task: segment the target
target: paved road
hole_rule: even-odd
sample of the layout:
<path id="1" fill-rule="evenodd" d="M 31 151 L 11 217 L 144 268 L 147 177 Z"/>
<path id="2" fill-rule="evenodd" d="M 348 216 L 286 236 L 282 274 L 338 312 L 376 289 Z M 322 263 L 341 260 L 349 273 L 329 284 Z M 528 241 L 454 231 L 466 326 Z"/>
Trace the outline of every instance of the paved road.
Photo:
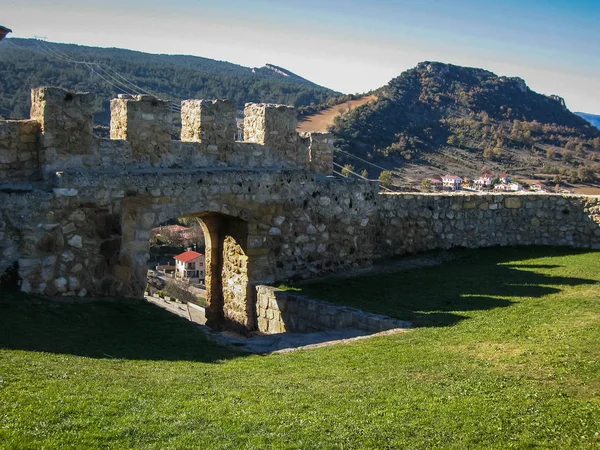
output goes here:
<path id="1" fill-rule="evenodd" d="M 331 345 L 349 343 L 368 338 L 399 333 L 409 331 L 405 329 L 399 329 L 370 334 L 362 330 L 347 329 L 343 330 L 335 330 L 313 333 L 283 333 L 272 335 L 266 335 L 245 337 L 231 332 L 221 332 L 215 331 L 205 325 L 197 325 L 209 339 L 221 345 L 245 352 L 259 354 L 284 353 L 302 349 L 306 350 Z M 190 320 L 187 306 L 157 297 L 146 295 L 145 298 L 150 302 L 174 314 Z"/>

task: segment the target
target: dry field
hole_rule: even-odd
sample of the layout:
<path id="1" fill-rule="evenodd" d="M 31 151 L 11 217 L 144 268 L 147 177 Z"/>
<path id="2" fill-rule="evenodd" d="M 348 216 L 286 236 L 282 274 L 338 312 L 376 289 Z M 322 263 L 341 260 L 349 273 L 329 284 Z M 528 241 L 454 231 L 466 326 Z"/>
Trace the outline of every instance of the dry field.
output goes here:
<path id="1" fill-rule="evenodd" d="M 299 132 L 326 132 L 328 127 L 333 124 L 334 118 L 339 115 L 342 110 L 344 112 L 355 108 L 362 105 L 376 100 L 376 95 L 368 95 L 355 100 L 351 100 L 347 102 L 333 106 L 318 113 L 304 118 L 303 120 L 299 122 L 297 130 Z"/>

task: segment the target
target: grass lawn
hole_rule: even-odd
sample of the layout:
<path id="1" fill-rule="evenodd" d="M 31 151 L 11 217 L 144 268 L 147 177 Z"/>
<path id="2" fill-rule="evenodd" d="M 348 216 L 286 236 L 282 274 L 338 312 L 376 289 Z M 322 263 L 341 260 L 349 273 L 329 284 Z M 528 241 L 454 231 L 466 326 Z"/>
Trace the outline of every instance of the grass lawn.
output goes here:
<path id="1" fill-rule="evenodd" d="M 600 252 L 531 248 L 493 249 L 457 252 L 454 260 L 439 266 L 384 275 L 300 285 L 306 294 L 413 321 L 416 328 L 406 333 L 320 349 L 268 356 L 249 356 L 214 346 L 191 324 L 144 302 L 53 303 L 21 295 L 0 294 L 0 449 L 75 448 L 79 449 L 300 448 L 600 448 Z"/>

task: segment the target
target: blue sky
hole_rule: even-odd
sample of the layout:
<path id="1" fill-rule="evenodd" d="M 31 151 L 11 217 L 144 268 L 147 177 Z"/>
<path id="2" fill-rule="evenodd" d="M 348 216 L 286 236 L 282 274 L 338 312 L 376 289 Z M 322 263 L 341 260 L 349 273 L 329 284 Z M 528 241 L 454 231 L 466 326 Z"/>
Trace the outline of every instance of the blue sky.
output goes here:
<path id="1" fill-rule="evenodd" d="M 173 0 L 169 2 L 150 0 L 88 2 L 80 0 L 3 0 L 2 24 L 13 29 L 15 37 L 45 36 L 48 40 L 109 47 L 113 46 L 157 53 L 190 54 L 228 61 L 248 66 L 261 66 L 267 62 L 282 66 L 317 83 L 344 92 L 362 92 L 382 86 L 398 74 L 424 60 L 434 60 L 484 68 L 501 75 L 522 76 L 535 91 L 563 96 L 571 110 L 600 114 L 600 0 L 497 0 L 399 0 L 343 1 L 309 0 L 291 1 L 255 0 L 249 1 L 227 0 L 205 1 Z"/>

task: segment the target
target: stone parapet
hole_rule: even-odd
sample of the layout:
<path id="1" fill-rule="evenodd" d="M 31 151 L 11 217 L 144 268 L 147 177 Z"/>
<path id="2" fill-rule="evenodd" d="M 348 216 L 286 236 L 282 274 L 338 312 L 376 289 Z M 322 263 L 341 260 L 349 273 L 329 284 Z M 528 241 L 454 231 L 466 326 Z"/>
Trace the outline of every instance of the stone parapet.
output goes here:
<path id="1" fill-rule="evenodd" d="M 95 98 L 93 94 L 85 93 L 74 93 L 61 88 L 51 87 L 41 87 L 32 89 L 30 118 L 40 123 L 42 134 L 40 152 L 40 162 L 44 173 L 69 168 L 68 161 L 75 156 L 91 155 L 94 151 L 93 122 L 93 115 L 95 107 Z"/>
<path id="2" fill-rule="evenodd" d="M 334 143 L 333 134 L 331 133 L 315 132 L 307 132 L 300 134 L 300 137 L 308 148 L 309 154 L 309 167 L 313 172 L 329 175 L 333 175 L 333 163 Z"/>
<path id="3" fill-rule="evenodd" d="M 244 113 L 244 141 L 264 145 L 278 151 L 282 159 L 302 168 L 308 167 L 309 159 L 308 151 L 303 145 L 298 146 L 297 117 L 294 108 L 290 106 L 269 104 L 246 103 Z"/>
<path id="4" fill-rule="evenodd" d="M 30 180 L 38 178 L 39 174 L 39 159 L 37 146 L 40 130 L 40 126 L 39 122 L 32 120 L 24 120 L 20 121 L 0 121 L 0 180 Z"/>
<path id="5" fill-rule="evenodd" d="M 181 119 L 182 123 L 181 136 L 182 141 L 202 142 L 206 147 L 206 151 L 220 154 L 220 159 L 226 161 L 233 149 L 233 145 L 237 131 L 236 118 L 237 110 L 234 102 L 227 100 L 184 100 L 181 104 Z"/>
<path id="6" fill-rule="evenodd" d="M 149 95 L 119 95 L 117 99 L 113 99 L 110 104 L 111 112 L 110 135 L 111 139 L 122 139 L 130 142 L 134 153 L 148 155 L 151 162 L 158 160 L 163 152 L 168 148 L 167 143 L 171 141 L 172 127 L 172 120 L 171 103 Z"/>
<path id="7" fill-rule="evenodd" d="M 457 247 L 475 248 L 493 246 L 522 245 L 552 245 L 578 247 L 600 248 L 600 197 L 544 194 L 470 194 L 448 195 L 380 194 L 379 201 L 381 238 L 379 248 L 382 257 L 430 250 Z"/>
<path id="8" fill-rule="evenodd" d="M 334 304 L 299 295 L 290 291 L 285 291 L 269 286 L 256 286 L 257 294 L 256 306 L 258 331 L 265 334 L 274 334 L 286 332 L 308 333 L 331 330 L 354 329 L 370 332 L 377 332 L 400 328 L 404 329 L 412 327 L 410 322 L 399 320 L 385 316 L 365 312 L 358 309 Z"/>
<path id="9" fill-rule="evenodd" d="M 21 126 L 1 121 L 4 137 L 0 145 L 3 155 L 0 170 L 4 179 L 26 179 L 38 173 L 44 178 L 52 177 L 52 173 L 69 170 L 127 170 L 157 168 L 257 168 L 310 169 L 319 174 L 331 174 L 333 159 L 332 139 L 329 134 L 311 133 L 300 139 L 296 132 L 296 114 L 292 106 L 261 104 L 248 104 L 246 108 L 246 133 L 244 141 L 234 141 L 237 132 L 235 103 L 225 100 L 187 100 L 182 102 L 182 120 L 181 141 L 173 140 L 171 103 L 148 95 L 121 95 L 111 101 L 111 123 L 110 140 L 93 135 L 93 114 L 97 101 L 92 94 L 70 92 L 60 88 L 40 87 L 32 90 L 31 121 Z M 17 158 L 16 151 L 17 144 L 27 144 L 27 150 L 22 145 Z M 19 142 L 8 135 L 14 132 L 19 133 Z M 35 127 L 42 132 L 33 132 Z"/>

